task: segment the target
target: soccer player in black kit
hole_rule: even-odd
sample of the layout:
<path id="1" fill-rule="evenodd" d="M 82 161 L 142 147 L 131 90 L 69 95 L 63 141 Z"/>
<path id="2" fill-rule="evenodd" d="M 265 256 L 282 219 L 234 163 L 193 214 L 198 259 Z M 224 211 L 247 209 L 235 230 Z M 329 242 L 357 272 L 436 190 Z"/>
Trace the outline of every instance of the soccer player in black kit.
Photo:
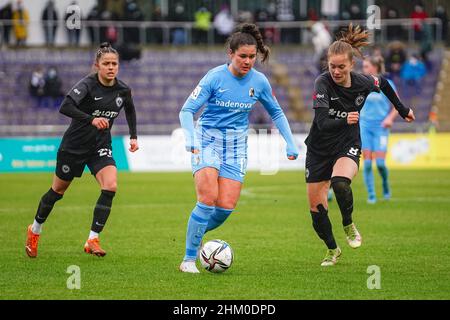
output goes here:
<path id="1" fill-rule="evenodd" d="M 130 146 L 129 151 L 134 152 L 138 150 L 136 127 L 136 115 L 130 88 L 124 83 L 116 78 L 119 68 L 119 56 L 117 51 L 105 42 L 100 47 L 96 54 L 95 61 L 96 73 L 89 75 L 77 83 L 66 96 L 60 107 L 60 112 L 73 119 L 62 140 L 58 151 L 56 168 L 52 186 L 41 198 L 33 224 L 28 227 L 26 246 L 26 253 L 33 258 L 37 256 L 38 242 L 42 226 L 53 208 L 55 202 L 61 199 L 74 177 L 80 177 L 86 164 L 99 183 L 101 189 L 101 193 L 94 210 L 91 231 L 84 247 L 84 252 L 103 257 L 106 253 L 100 246 L 98 235 L 103 229 L 110 213 L 117 186 L 117 171 L 115 161 L 112 156 L 111 137 L 110 130 L 116 117 L 124 108 L 130 135 Z"/>
<path id="2" fill-rule="evenodd" d="M 373 91 L 382 91 L 388 98 L 397 110 L 402 118 L 409 122 L 416 120 L 413 111 L 403 105 L 386 79 L 382 77 L 378 78 L 357 73 L 352 71 L 354 64 L 354 54 L 362 58 L 361 47 L 368 45 L 368 34 L 358 26 L 354 27 L 350 24 L 349 28 L 328 48 L 328 70 L 320 75 L 315 81 L 313 104 L 315 115 L 309 134 L 305 142 L 307 146 L 305 173 L 310 210 L 314 229 L 318 235 L 325 243 L 328 249 L 321 266 L 333 266 L 341 254 L 341 250 L 337 245 L 332 230 L 332 226 L 328 216 L 327 194 L 331 184 L 342 216 L 342 221 L 348 244 L 353 248 L 357 248 L 362 244 L 362 239 L 352 220 L 353 200 L 351 182 L 358 172 L 361 144 L 360 131 L 358 121 L 360 112 L 368 95 Z"/>

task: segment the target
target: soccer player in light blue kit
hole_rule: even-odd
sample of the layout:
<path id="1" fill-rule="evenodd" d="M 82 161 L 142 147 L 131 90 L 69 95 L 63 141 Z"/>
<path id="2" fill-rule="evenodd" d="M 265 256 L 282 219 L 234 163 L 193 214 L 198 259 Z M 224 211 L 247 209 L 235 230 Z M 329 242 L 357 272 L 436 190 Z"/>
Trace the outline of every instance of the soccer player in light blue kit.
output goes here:
<path id="1" fill-rule="evenodd" d="M 394 120 L 398 113 L 392 106 L 388 98 L 382 93 L 372 92 L 367 98 L 360 115 L 360 124 L 362 144 L 362 151 L 364 159 L 364 179 L 368 194 L 368 198 L 367 202 L 372 204 L 376 203 L 376 197 L 372 167 L 372 160 L 375 159 L 378 171 L 382 179 L 383 197 L 387 200 L 391 198 L 391 193 L 388 178 L 388 170 L 385 163 L 388 141 L 389 130 L 392 126 Z M 363 63 L 363 72 L 368 75 L 373 75 L 377 76 L 384 73 L 384 59 L 380 56 L 373 56 L 365 59 Z M 392 81 L 388 80 L 391 85 L 395 91 L 395 87 Z"/>
<path id="2" fill-rule="evenodd" d="M 247 138 L 249 122 L 249 114 L 256 102 L 260 101 L 271 117 L 287 144 L 286 150 L 289 160 L 296 160 L 299 152 L 291 132 L 288 121 L 273 94 L 268 80 L 264 75 L 253 68 L 259 51 L 263 63 L 269 58 L 269 49 L 264 44 L 258 28 L 253 24 L 244 24 L 238 27 L 228 40 L 228 53 L 231 63 L 222 65 L 212 69 L 204 76 L 185 103 L 180 113 L 180 121 L 185 134 L 186 150 L 192 153 L 192 166 L 197 196 L 197 203 L 190 216 L 187 228 L 185 256 L 180 266 L 180 271 L 190 273 L 199 273 L 195 263 L 204 233 L 219 227 L 227 219 L 235 207 L 239 198 L 247 164 Z M 196 128 L 192 117 L 203 105 L 207 105 L 199 118 Z"/>

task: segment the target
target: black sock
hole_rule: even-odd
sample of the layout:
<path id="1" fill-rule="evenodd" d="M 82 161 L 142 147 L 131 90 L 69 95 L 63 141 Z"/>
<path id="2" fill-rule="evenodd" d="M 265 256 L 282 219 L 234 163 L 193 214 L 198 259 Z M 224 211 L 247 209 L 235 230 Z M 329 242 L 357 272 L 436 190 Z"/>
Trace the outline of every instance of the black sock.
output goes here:
<path id="1" fill-rule="evenodd" d="M 115 195 L 115 192 L 106 190 L 102 190 L 94 211 L 94 215 L 91 230 L 95 232 L 100 233 L 103 229 L 104 225 L 105 225 L 110 213 L 113 199 Z"/>
<path id="2" fill-rule="evenodd" d="M 343 226 L 347 226 L 352 223 L 353 201 L 353 196 L 351 186 L 350 188 L 351 181 L 349 178 L 336 176 L 331 178 L 331 185 L 334 191 L 337 203 L 338 203 L 342 216 L 342 222 Z"/>
<path id="3" fill-rule="evenodd" d="M 325 243 L 328 249 L 336 249 L 337 245 L 333 235 L 331 223 L 328 216 L 328 211 L 320 204 L 318 207 L 319 212 L 315 212 L 311 211 L 311 215 L 313 223 L 313 227 L 318 235 Z"/>
<path id="4" fill-rule="evenodd" d="M 56 201 L 60 200 L 60 199 L 64 196 L 56 192 L 51 188 L 50 188 L 47 193 L 44 194 L 41 199 L 35 216 L 35 220 L 39 223 L 41 224 L 45 222 L 53 207 Z"/>

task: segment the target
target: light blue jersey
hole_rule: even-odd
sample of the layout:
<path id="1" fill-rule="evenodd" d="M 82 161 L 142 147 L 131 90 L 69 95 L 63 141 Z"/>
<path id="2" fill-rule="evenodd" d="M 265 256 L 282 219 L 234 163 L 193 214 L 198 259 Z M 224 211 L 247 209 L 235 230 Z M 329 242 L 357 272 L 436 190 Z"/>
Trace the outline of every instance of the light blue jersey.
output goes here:
<path id="1" fill-rule="evenodd" d="M 387 97 L 382 93 L 372 92 L 366 99 L 364 106 L 361 111 L 360 116 L 360 123 L 367 127 L 379 127 L 385 118 L 387 117 L 391 110 L 391 103 Z M 387 80 L 395 91 L 396 89 L 394 83 L 390 80 Z"/>
<path id="2" fill-rule="evenodd" d="M 259 100 L 263 105 L 273 119 L 281 116 L 283 112 L 274 96 L 272 94 L 272 89 L 268 80 L 262 73 L 252 69 L 242 78 L 234 76 L 230 71 L 226 63 L 209 71 L 201 80 L 183 106 L 183 110 L 195 113 L 206 103 L 206 106 L 198 121 L 198 125 L 206 128 L 231 129 L 246 131 L 249 125 L 249 114 L 255 103 Z"/>
<path id="3" fill-rule="evenodd" d="M 389 129 L 381 126 L 384 119 L 388 116 L 391 111 L 391 104 L 388 98 L 382 93 L 371 92 L 367 98 L 363 108 L 362 109 L 360 115 L 360 131 L 363 150 L 369 150 L 373 152 L 387 152 Z M 394 83 L 390 80 L 388 80 L 393 89 L 396 90 Z"/>
<path id="4" fill-rule="evenodd" d="M 278 102 L 272 93 L 272 89 L 268 80 L 262 72 L 252 69 L 243 77 L 233 76 L 226 63 L 210 70 L 201 80 L 184 104 L 180 114 L 181 125 L 185 129 L 187 149 L 197 147 L 201 150 L 200 154 L 192 156 L 193 173 L 205 167 L 214 167 L 218 169 L 221 176 L 242 182 L 245 174 L 247 157 L 247 138 L 249 123 L 249 114 L 256 102 L 260 101 L 275 123 L 286 141 L 288 154 L 298 156 L 298 149 L 294 141 L 286 118 Z M 197 123 L 197 127 L 193 129 L 192 116 L 205 105 L 205 107 Z"/>

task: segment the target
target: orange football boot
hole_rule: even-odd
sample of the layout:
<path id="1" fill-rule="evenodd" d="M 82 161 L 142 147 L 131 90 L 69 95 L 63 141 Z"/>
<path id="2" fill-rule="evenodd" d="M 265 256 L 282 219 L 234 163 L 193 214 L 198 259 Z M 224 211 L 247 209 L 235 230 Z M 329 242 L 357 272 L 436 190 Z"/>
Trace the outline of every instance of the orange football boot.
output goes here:
<path id="1" fill-rule="evenodd" d="M 100 246 L 99 240 L 98 238 L 94 238 L 92 239 L 88 239 L 85 244 L 84 249 L 84 250 L 86 253 L 95 255 L 99 257 L 102 257 L 106 255 L 106 253 Z"/>
<path id="2" fill-rule="evenodd" d="M 40 235 L 32 232 L 32 225 L 29 225 L 27 231 L 27 237 L 25 249 L 27 254 L 30 258 L 34 258 L 37 257 L 38 242 L 39 240 Z"/>

